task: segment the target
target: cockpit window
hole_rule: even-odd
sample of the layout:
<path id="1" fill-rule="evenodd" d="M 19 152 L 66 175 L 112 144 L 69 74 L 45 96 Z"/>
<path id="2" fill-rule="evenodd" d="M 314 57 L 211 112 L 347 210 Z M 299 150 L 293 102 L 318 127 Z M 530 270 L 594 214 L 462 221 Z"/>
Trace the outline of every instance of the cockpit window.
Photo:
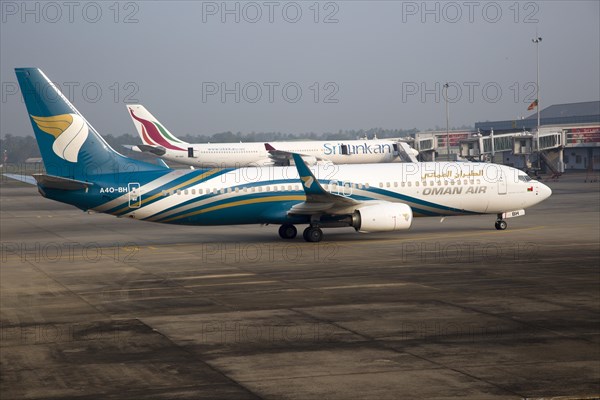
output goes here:
<path id="1" fill-rule="evenodd" d="M 532 178 L 527 175 L 519 175 L 518 178 L 520 181 L 527 182 L 532 181 Z"/>

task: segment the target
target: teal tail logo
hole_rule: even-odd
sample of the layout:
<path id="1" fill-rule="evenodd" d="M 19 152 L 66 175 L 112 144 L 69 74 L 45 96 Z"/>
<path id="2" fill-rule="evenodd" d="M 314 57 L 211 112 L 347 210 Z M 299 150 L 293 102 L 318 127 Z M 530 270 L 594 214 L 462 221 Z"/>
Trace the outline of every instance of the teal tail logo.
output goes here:
<path id="1" fill-rule="evenodd" d="M 64 114 L 48 117 L 41 117 L 30 115 L 35 122 L 39 129 L 53 136 L 54 140 L 52 147 L 55 154 L 59 157 L 69 162 L 76 163 L 78 159 L 78 155 L 81 148 L 87 139 L 89 132 L 88 126 L 82 117 L 76 114 Z"/>
<path id="2" fill-rule="evenodd" d="M 301 177 L 301 179 L 304 183 L 304 186 L 309 190 L 314 182 L 314 178 L 311 176 L 303 176 L 305 177 Z"/>

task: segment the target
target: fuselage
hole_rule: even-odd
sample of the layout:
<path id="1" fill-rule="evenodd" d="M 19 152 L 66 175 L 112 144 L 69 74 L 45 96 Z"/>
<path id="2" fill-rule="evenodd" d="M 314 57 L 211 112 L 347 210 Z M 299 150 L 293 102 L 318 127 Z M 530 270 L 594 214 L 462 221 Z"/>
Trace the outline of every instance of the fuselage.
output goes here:
<path id="1" fill-rule="evenodd" d="M 380 140 L 350 140 L 279 142 L 268 142 L 277 150 L 302 154 L 337 164 L 389 163 L 402 161 L 398 155 L 397 142 L 390 140 Z M 189 144 L 185 151 L 165 148 L 165 154 L 160 157 L 164 159 L 203 168 L 236 168 L 248 166 L 268 166 L 273 164 L 264 143 L 250 143 Z"/>
<path id="2" fill-rule="evenodd" d="M 192 225 L 210 225 L 284 223 L 308 223 L 308 216 L 287 216 L 290 208 L 306 199 L 296 167 L 262 167 L 257 168 L 152 171 L 139 173 L 99 176 L 88 190 L 71 192 L 48 190 L 43 195 L 82 208 L 145 221 Z M 310 169 L 328 192 L 363 201 L 404 203 L 410 206 L 415 216 L 430 216 L 494 214 L 523 209 L 539 203 L 552 193 L 548 187 L 530 178 L 523 172 L 513 168 L 494 164 L 478 163 L 399 163 L 363 165 L 317 165 Z"/>

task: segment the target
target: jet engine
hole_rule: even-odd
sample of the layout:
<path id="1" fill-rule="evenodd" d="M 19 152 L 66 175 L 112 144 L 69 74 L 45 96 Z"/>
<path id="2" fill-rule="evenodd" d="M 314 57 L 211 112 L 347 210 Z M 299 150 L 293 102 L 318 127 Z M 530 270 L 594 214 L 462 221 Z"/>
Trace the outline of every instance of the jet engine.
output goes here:
<path id="1" fill-rule="evenodd" d="M 352 217 L 352 225 L 357 231 L 365 233 L 376 232 L 395 231 L 409 229 L 412 223 L 413 215 L 411 208 L 407 204 L 399 203 L 388 203 L 390 202 L 364 206 L 355 211 Z"/>
<path id="2" fill-rule="evenodd" d="M 318 161 L 316 157 L 315 156 L 305 155 L 301 155 L 301 156 L 303 160 L 307 165 L 312 166 L 316 165 Z M 291 165 L 294 165 L 293 161 L 291 161 Z"/>

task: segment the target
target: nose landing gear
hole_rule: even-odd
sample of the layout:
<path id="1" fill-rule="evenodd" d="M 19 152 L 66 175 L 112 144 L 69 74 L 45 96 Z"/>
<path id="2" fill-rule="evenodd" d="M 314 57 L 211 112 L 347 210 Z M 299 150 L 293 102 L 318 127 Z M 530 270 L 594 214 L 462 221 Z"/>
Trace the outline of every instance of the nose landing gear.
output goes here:
<path id="1" fill-rule="evenodd" d="M 507 227 L 507 222 L 501 219 L 498 219 L 495 223 L 495 228 L 498 230 L 505 230 Z"/>

